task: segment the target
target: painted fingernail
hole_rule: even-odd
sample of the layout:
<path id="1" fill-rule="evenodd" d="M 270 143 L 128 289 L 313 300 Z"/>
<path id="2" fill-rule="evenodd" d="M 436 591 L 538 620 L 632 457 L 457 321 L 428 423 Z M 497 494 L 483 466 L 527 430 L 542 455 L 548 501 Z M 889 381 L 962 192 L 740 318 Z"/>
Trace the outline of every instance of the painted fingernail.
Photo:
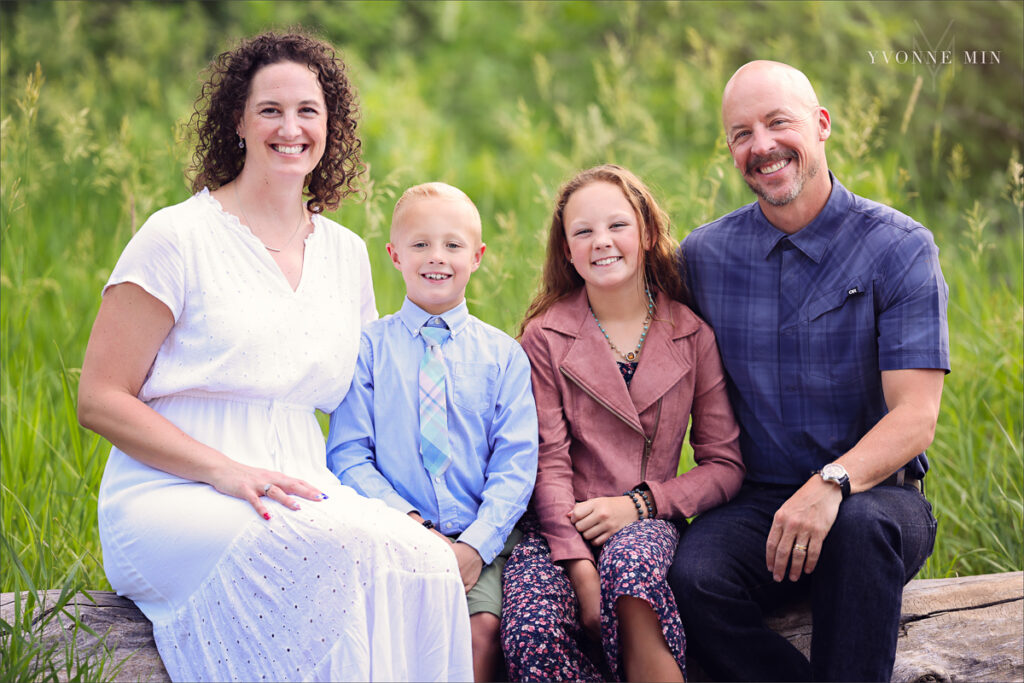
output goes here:
<path id="1" fill-rule="evenodd" d="M 319 499 L 322 500 L 326 500 L 330 497 L 326 494 L 322 493 L 319 495 Z"/>
<path id="2" fill-rule="evenodd" d="M 292 507 L 293 510 L 300 510 L 301 508 L 301 507 L 298 503 L 294 503 Z"/>
<path id="3" fill-rule="evenodd" d="M 263 518 L 266 520 L 270 520 L 271 518 L 271 516 L 269 512 L 264 512 L 263 514 Z"/>

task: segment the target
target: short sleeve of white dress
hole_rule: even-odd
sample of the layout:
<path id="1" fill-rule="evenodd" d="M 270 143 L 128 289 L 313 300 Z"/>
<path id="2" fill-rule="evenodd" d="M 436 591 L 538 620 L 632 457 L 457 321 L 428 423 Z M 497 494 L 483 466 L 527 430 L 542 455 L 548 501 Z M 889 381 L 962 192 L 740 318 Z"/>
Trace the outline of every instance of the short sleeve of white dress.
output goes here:
<path id="1" fill-rule="evenodd" d="M 104 294 L 112 286 L 128 282 L 136 284 L 166 305 L 176 321 L 180 314 L 184 303 L 185 279 L 184 263 L 173 224 L 173 211 L 165 209 L 154 214 L 133 237 L 123 252 L 103 290 Z"/>

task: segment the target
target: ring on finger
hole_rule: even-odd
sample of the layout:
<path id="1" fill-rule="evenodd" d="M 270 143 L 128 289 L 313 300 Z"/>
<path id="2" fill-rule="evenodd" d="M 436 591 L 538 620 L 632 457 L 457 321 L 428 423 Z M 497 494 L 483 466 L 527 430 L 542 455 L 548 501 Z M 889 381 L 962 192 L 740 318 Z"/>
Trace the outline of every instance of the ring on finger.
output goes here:
<path id="1" fill-rule="evenodd" d="M 273 484 L 271 483 L 267 483 L 263 488 L 263 495 L 268 495 L 269 491 L 273 486 Z"/>
<path id="2" fill-rule="evenodd" d="M 793 548 L 795 552 L 796 551 L 800 551 L 805 552 L 808 550 L 808 546 L 801 544 L 794 544 Z"/>

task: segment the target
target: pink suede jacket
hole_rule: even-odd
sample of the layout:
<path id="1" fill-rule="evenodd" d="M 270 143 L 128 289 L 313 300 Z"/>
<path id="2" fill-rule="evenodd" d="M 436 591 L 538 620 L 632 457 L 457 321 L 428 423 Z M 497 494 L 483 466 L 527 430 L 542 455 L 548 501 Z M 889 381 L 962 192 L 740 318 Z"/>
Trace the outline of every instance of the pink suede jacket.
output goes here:
<path id="1" fill-rule="evenodd" d="M 594 558 L 590 547 L 566 516 L 576 502 L 603 496 L 616 496 L 644 481 L 651 488 L 659 518 L 685 519 L 724 502 L 739 492 L 745 470 L 738 448 L 738 430 L 728 399 L 713 330 L 687 307 L 660 293 L 656 298 L 657 308 L 630 388 L 624 383 L 609 345 L 591 315 L 583 288 L 530 322 L 520 342 L 531 360 L 533 389 L 537 405 L 539 428 L 539 467 L 532 501 L 554 561 Z M 690 438 L 697 466 L 677 477 L 683 439 L 690 416 L 693 421 Z"/>

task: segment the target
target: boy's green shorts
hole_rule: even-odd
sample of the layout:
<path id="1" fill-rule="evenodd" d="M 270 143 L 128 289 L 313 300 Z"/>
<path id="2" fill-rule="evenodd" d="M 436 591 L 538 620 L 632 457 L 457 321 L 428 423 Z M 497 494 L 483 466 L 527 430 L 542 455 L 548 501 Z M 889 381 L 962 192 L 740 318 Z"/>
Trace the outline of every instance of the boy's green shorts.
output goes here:
<path id="1" fill-rule="evenodd" d="M 488 612 L 500 618 L 501 614 L 502 584 L 502 571 L 514 547 L 522 539 L 522 533 L 515 527 L 510 534 L 503 549 L 491 564 L 484 566 L 477 582 L 467 594 L 467 601 L 470 615 L 484 612 Z"/>

